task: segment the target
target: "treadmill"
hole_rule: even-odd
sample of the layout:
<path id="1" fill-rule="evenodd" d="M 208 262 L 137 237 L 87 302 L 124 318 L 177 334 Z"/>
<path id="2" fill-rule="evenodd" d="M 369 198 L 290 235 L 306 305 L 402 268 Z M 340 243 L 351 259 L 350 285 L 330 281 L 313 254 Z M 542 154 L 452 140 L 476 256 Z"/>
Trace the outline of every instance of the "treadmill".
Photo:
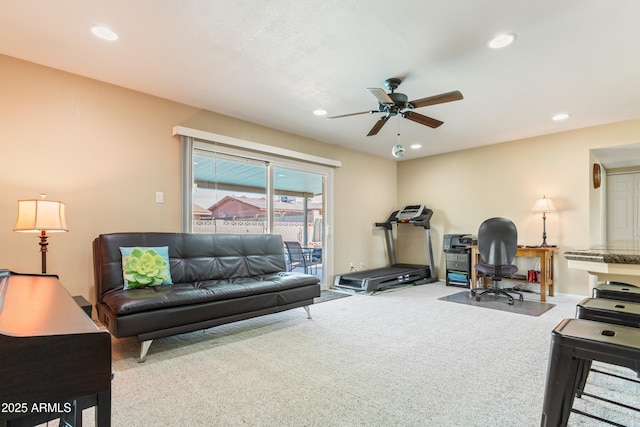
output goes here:
<path id="1" fill-rule="evenodd" d="M 385 222 L 377 223 L 375 225 L 384 229 L 389 256 L 391 261 L 390 266 L 348 273 L 337 275 L 334 281 L 334 287 L 358 291 L 373 292 L 398 285 L 411 283 L 417 285 L 432 283 L 437 281 L 434 270 L 434 262 L 431 242 L 430 227 L 430 219 L 433 213 L 431 209 L 427 208 L 423 205 L 410 205 L 393 212 Z M 407 224 L 423 228 L 425 232 L 428 265 L 405 264 L 397 263 L 396 252 L 393 234 L 393 225 Z"/>

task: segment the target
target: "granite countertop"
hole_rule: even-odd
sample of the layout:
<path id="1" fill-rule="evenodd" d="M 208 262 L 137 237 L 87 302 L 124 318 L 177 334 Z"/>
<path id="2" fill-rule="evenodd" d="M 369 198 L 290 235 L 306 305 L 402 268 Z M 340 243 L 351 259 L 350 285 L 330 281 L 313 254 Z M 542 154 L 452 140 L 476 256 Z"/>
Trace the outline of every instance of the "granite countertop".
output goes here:
<path id="1" fill-rule="evenodd" d="M 571 250 L 564 253 L 565 259 L 570 260 L 577 261 L 598 262 L 616 264 L 640 264 L 640 241 L 635 240 L 633 241 L 611 242 L 603 245 L 583 250 Z"/>

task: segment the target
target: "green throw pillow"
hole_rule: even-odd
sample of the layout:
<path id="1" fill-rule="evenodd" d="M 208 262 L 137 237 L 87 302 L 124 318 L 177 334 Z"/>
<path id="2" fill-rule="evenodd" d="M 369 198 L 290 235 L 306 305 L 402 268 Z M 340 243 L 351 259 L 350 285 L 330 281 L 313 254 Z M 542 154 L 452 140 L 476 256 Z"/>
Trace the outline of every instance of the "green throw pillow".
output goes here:
<path id="1" fill-rule="evenodd" d="M 133 289 L 172 284 L 168 252 L 168 246 L 163 247 L 121 247 L 124 284 L 124 290 Z"/>

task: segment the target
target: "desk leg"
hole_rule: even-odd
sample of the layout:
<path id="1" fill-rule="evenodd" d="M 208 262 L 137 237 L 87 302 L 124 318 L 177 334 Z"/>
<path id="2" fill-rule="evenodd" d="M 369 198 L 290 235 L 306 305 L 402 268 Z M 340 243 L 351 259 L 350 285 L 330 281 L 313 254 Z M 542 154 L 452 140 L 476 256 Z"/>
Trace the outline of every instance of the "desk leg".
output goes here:
<path id="1" fill-rule="evenodd" d="M 546 301 L 547 289 L 549 296 L 554 296 L 553 279 L 553 251 L 544 251 L 540 256 L 540 299 L 541 303 Z"/>
<path id="2" fill-rule="evenodd" d="M 549 291 L 549 296 L 554 296 L 554 276 L 553 278 L 554 267 L 553 263 L 554 261 L 554 251 L 550 251 L 545 254 L 547 268 L 547 272 L 548 276 L 547 283 Z"/>
<path id="3" fill-rule="evenodd" d="M 540 269 L 540 301 L 545 303 L 546 299 L 548 281 L 548 269 L 546 257 L 546 253 L 542 253 L 539 257 Z"/>
<path id="4" fill-rule="evenodd" d="M 476 287 L 478 278 L 477 270 L 475 270 L 475 257 L 472 256 L 471 267 L 471 273 L 470 290 L 472 291 L 477 288 Z"/>
<path id="5" fill-rule="evenodd" d="M 548 285 L 548 268 L 546 256 L 546 252 L 539 255 L 540 273 L 540 277 L 539 281 L 540 285 L 540 302 L 546 302 L 546 297 Z M 550 293 L 552 291 L 549 289 Z"/>
<path id="6" fill-rule="evenodd" d="M 471 267 L 470 265 L 471 274 L 470 291 L 472 291 L 473 292 L 476 288 L 477 290 L 478 273 L 476 269 L 475 270 L 475 266 L 478 260 L 478 249 L 474 247 L 474 248 L 471 249 Z"/>

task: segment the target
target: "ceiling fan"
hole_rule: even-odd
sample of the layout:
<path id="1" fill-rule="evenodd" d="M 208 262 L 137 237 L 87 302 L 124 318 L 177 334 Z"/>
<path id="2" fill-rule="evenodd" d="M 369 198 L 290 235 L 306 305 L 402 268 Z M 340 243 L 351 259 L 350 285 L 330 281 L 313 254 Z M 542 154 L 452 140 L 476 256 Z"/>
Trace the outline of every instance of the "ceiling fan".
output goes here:
<path id="1" fill-rule="evenodd" d="M 326 119 L 332 119 L 364 114 L 385 113 L 385 115 L 376 122 L 367 135 L 370 136 L 376 135 L 388 120 L 390 118 L 399 114 L 404 118 L 432 128 L 436 128 L 443 124 L 443 122 L 433 118 L 414 112 L 414 109 L 432 105 L 455 101 L 463 99 L 462 94 L 458 91 L 453 91 L 411 101 L 408 101 L 408 96 L 402 93 L 395 92 L 402 80 L 398 78 L 391 78 L 384 81 L 385 86 L 390 93 L 386 93 L 382 88 L 366 88 L 370 93 L 378 99 L 378 110 L 373 110 L 328 117 Z"/>

